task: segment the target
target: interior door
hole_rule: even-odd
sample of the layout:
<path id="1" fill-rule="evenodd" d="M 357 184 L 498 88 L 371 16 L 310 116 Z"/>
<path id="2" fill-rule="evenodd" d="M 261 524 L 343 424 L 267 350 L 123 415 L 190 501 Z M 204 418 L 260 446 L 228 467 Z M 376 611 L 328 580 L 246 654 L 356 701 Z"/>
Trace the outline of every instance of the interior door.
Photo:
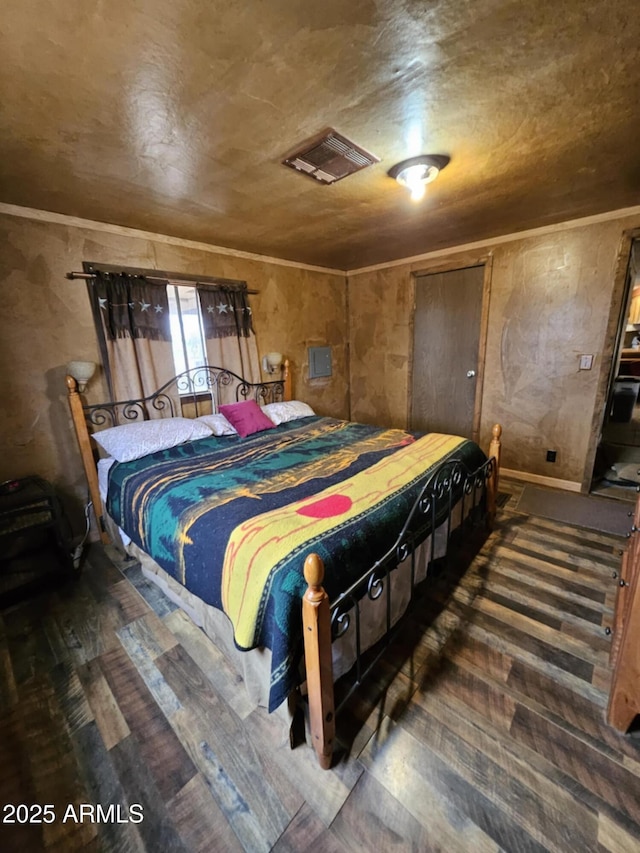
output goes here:
<path id="1" fill-rule="evenodd" d="M 448 433 L 476 439 L 479 423 L 479 408 L 476 404 L 477 387 L 481 387 L 480 343 L 483 336 L 483 299 L 485 279 L 485 265 L 471 267 L 416 276 L 416 303 L 415 307 L 411 413 L 411 428 L 416 430 Z"/>

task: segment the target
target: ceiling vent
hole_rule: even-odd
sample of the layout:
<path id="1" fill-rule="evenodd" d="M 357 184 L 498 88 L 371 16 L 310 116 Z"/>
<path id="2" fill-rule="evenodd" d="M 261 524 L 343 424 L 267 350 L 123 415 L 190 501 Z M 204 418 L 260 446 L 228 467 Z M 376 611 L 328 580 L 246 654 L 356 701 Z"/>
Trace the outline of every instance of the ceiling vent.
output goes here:
<path id="1" fill-rule="evenodd" d="M 329 129 L 306 143 L 284 159 L 282 163 L 324 184 L 332 184 L 379 161 L 379 158 L 363 149 L 332 129 Z"/>

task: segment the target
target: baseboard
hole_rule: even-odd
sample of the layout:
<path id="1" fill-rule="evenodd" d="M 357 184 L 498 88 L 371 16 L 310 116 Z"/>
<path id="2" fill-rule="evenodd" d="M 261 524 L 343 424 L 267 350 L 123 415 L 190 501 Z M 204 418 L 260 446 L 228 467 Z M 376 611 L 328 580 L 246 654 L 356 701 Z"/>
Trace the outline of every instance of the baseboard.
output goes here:
<path id="1" fill-rule="evenodd" d="M 508 469 L 504 468 L 500 468 L 500 474 L 513 479 L 551 487 L 579 493 L 583 490 L 579 482 L 563 480 L 556 478 Z"/>

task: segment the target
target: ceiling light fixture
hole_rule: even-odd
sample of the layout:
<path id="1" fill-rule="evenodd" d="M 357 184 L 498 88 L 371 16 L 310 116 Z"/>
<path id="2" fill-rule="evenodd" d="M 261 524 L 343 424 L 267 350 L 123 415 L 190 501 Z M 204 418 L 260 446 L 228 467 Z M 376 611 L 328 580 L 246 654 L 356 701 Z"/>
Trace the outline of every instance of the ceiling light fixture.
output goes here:
<path id="1" fill-rule="evenodd" d="M 421 200 L 424 196 L 427 184 L 435 180 L 439 173 L 451 160 L 447 155 L 421 155 L 403 161 L 395 165 L 388 171 L 388 175 L 410 190 L 412 200 L 417 201 Z"/>

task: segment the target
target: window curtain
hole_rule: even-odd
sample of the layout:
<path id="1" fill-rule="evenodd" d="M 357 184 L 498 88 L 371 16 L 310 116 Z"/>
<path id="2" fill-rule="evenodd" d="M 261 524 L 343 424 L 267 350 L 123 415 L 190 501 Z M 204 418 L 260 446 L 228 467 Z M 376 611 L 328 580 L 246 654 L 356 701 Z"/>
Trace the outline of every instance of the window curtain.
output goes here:
<path id="1" fill-rule="evenodd" d="M 211 287 L 199 284 L 197 288 L 203 325 L 207 358 L 209 365 L 224 367 L 248 381 L 259 383 L 261 379 L 256 337 L 253 328 L 251 310 L 249 303 L 246 284 L 242 283 L 235 286 L 217 286 Z M 218 398 L 218 404 L 235 401 L 235 397 L 225 400 L 224 387 L 220 387 Z"/>
<path id="2" fill-rule="evenodd" d="M 89 286 L 94 316 L 98 330 L 106 375 L 112 400 L 128 400 L 146 396 L 158 389 L 174 375 L 167 287 L 167 282 L 151 281 L 141 276 L 132 276 L 121 273 L 98 273 Z M 150 411 L 148 416 L 153 417 L 154 412 Z"/>

